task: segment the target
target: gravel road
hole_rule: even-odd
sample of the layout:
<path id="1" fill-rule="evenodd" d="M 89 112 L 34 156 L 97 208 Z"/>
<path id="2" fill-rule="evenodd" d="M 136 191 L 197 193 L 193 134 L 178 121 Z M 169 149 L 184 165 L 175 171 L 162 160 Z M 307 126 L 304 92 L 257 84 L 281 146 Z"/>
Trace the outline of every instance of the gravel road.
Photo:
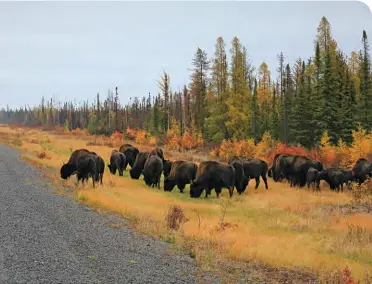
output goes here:
<path id="1" fill-rule="evenodd" d="M 115 216 L 102 216 L 64 195 L 57 195 L 53 190 L 49 190 L 42 185 L 47 180 L 43 179 L 39 170 L 23 162 L 19 157 L 20 152 L 4 145 L 0 145 L 0 283 L 8 284 L 17 283 L 124 283 L 179 283 L 220 282 L 213 278 L 207 280 L 208 275 L 200 274 L 192 258 L 171 253 L 168 244 L 139 235 L 129 227 L 125 227 L 118 229 L 110 227 L 109 223 L 122 223 L 127 221 Z"/>

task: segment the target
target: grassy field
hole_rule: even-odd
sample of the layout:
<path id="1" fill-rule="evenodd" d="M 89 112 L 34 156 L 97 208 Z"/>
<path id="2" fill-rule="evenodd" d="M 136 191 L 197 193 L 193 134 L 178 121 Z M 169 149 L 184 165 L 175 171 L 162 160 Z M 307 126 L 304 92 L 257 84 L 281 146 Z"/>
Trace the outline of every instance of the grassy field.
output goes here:
<path id="1" fill-rule="evenodd" d="M 171 192 L 146 187 L 142 179 L 131 180 L 127 169 L 123 177 L 111 175 L 106 166 L 103 185 L 93 189 L 91 183 L 84 188 L 75 186 L 75 178 L 63 182 L 59 176 L 59 170 L 63 163 L 67 161 L 72 151 L 81 148 L 87 148 L 102 156 L 107 165 L 113 146 L 117 149 L 119 145 L 107 144 L 92 137 L 64 135 L 31 129 L 20 129 L 3 126 L 0 130 L 0 140 L 23 150 L 27 153 L 23 155 L 26 160 L 38 166 L 46 166 L 48 170 L 46 175 L 55 183 L 69 187 L 75 198 L 98 209 L 105 209 L 122 215 L 131 220 L 138 231 L 159 237 L 174 244 L 175 248 L 183 250 L 195 257 L 204 269 L 222 267 L 231 274 L 237 273 L 243 269 L 249 270 L 254 277 L 270 279 L 278 284 L 285 270 L 288 283 L 305 283 L 306 277 L 297 271 L 309 271 L 319 277 L 323 283 L 339 283 L 339 274 L 346 265 L 351 269 L 353 278 L 360 279 L 362 283 L 372 283 L 372 279 L 369 275 L 372 270 L 372 215 L 365 212 L 366 206 L 353 206 L 352 198 L 348 194 L 331 192 L 326 185 L 322 185 L 322 191 L 317 193 L 307 189 L 294 189 L 283 183 L 275 183 L 269 178 L 269 190 L 265 193 L 262 181 L 258 190 L 254 189 L 254 181 L 251 181 L 244 195 L 238 196 L 235 191 L 233 198 L 229 199 L 227 190 L 222 190 L 222 197 L 216 199 L 214 191 L 209 199 L 190 199 L 188 186 L 184 194 L 180 194 L 177 187 Z M 169 221 L 177 221 L 177 214 L 184 214 L 187 219 L 178 230 L 171 229 Z M 170 159 L 183 158 L 179 153 L 171 152 L 164 149 L 165 157 Z M 182 209 L 181 213 L 169 207 L 177 205 Z M 199 156 L 199 161 L 207 158 Z M 137 145 L 141 150 L 146 148 Z"/>

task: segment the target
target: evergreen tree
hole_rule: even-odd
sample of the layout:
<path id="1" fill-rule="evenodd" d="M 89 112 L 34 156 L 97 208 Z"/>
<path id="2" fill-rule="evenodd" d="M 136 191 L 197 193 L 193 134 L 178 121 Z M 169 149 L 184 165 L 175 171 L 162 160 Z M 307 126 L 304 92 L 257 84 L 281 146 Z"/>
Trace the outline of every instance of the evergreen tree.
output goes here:
<path id="1" fill-rule="evenodd" d="M 194 107 L 195 112 L 194 117 L 197 130 L 203 132 L 205 115 L 204 110 L 205 112 L 205 99 L 207 88 L 207 72 L 209 68 L 209 63 L 206 52 L 199 48 L 198 48 L 194 56 L 193 61 L 193 72 L 191 76 L 191 81 L 190 86 L 192 94 L 195 98 Z"/>
<path id="2" fill-rule="evenodd" d="M 362 39 L 363 47 L 361 62 L 360 71 L 360 101 L 358 109 L 358 113 L 359 115 L 358 119 L 361 123 L 362 127 L 366 129 L 372 129 L 372 87 L 371 68 L 371 64 L 369 52 L 369 47 L 367 35 L 363 29 L 363 35 Z"/>

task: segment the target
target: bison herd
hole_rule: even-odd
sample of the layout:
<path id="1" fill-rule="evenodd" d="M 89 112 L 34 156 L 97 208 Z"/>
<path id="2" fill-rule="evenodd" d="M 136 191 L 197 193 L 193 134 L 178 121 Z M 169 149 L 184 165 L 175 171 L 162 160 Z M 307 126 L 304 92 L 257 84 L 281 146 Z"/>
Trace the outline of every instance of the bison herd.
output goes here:
<path id="1" fill-rule="evenodd" d="M 266 162 L 260 159 L 252 158 L 233 157 L 226 163 L 214 161 L 203 161 L 198 165 L 193 162 L 181 160 L 172 161 L 164 159 L 163 151 L 158 146 L 148 152 L 141 152 L 135 147 L 130 144 L 124 144 L 117 150 L 112 151 L 108 167 L 111 174 L 115 175 L 117 171 L 121 177 L 128 166 L 132 167 L 129 171 L 131 179 L 139 179 L 142 175 L 146 186 L 160 188 L 161 175 L 164 174 L 164 191 L 172 191 L 176 185 L 182 194 L 186 185 L 190 183 L 190 198 L 199 198 L 205 189 L 205 197 L 209 196 L 214 188 L 218 198 L 222 188 L 228 189 L 231 198 L 235 187 L 240 196 L 244 192 L 251 179 L 255 179 L 256 183 L 255 188 L 258 189 L 261 177 L 268 191 L 267 175 L 276 182 L 288 181 L 292 187 L 312 187 L 318 190 L 322 179 L 330 185 L 331 190 L 342 191 L 345 184 L 349 189 L 352 182 L 363 183 L 367 178 L 372 176 L 372 163 L 363 158 L 358 160 L 352 170 L 341 168 L 324 168 L 322 163 L 301 155 L 280 154 L 276 155 L 270 168 Z M 92 177 L 93 188 L 96 182 L 102 182 L 105 165 L 104 160 L 98 155 L 85 149 L 80 149 L 72 152 L 69 161 L 60 168 L 61 179 L 66 179 L 75 174 L 79 183 L 81 179 L 83 183 Z"/>

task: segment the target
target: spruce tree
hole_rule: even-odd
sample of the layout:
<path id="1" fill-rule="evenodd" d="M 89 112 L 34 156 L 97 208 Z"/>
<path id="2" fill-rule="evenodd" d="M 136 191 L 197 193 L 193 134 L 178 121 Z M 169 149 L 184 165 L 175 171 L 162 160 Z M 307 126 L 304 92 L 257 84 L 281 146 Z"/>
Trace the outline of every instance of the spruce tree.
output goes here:
<path id="1" fill-rule="evenodd" d="M 363 35 L 362 40 L 363 46 L 360 70 L 360 103 L 358 109 L 359 116 L 359 120 L 365 129 L 372 129 L 372 89 L 371 68 L 371 64 L 369 52 L 369 46 L 366 31 L 363 30 Z"/>

